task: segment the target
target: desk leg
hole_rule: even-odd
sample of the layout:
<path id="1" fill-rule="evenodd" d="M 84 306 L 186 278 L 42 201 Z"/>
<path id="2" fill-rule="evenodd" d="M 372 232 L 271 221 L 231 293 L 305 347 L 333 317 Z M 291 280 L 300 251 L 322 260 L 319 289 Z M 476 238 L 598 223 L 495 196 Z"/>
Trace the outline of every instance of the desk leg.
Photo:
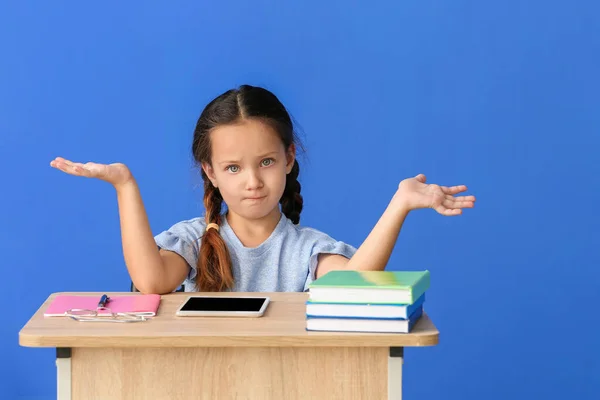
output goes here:
<path id="1" fill-rule="evenodd" d="M 402 400 L 402 372 L 404 353 L 404 347 L 390 347 L 388 359 L 388 400 Z"/>
<path id="2" fill-rule="evenodd" d="M 56 348 L 57 382 L 57 400 L 71 400 L 71 348 Z"/>

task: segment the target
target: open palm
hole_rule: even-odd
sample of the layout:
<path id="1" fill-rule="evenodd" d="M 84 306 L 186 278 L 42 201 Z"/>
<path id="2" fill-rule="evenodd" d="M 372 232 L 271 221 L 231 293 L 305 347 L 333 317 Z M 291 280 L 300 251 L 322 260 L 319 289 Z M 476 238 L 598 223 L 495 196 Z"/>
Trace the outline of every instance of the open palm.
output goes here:
<path id="1" fill-rule="evenodd" d="M 467 191 L 467 186 L 461 185 L 448 187 L 435 184 L 426 184 L 426 177 L 422 173 L 417 176 L 403 180 L 399 185 L 398 192 L 398 197 L 407 209 L 432 208 L 442 215 L 450 216 L 462 214 L 462 208 L 474 208 L 475 196 L 461 196 L 455 197 L 455 195 Z"/>
<path id="2" fill-rule="evenodd" d="M 51 161 L 50 165 L 55 168 L 71 175 L 92 178 L 96 178 L 110 183 L 114 185 L 120 185 L 132 179 L 132 174 L 126 165 L 121 163 L 103 164 L 88 162 L 84 164 L 70 161 L 58 156 L 55 160 Z"/>

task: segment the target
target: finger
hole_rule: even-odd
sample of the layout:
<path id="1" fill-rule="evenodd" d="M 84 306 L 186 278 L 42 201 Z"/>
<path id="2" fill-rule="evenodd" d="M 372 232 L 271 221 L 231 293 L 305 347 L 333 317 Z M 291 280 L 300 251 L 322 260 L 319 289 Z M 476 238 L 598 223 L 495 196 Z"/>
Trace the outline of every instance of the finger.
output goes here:
<path id="1" fill-rule="evenodd" d="M 89 171 L 85 170 L 80 163 L 74 163 L 67 160 L 59 160 L 54 163 L 54 167 L 66 173 L 77 176 L 88 176 Z"/>
<path id="2" fill-rule="evenodd" d="M 61 157 L 57 157 L 49 163 L 51 164 L 50 165 L 54 167 L 57 167 L 57 165 L 62 164 L 60 163 L 65 164 L 68 160 L 65 159 Z"/>
<path id="3" fill-rule="evenodd" d="M 54 161 L 53 159 L 51 163 L 62 162 L 63 162 L 66 160 L 62 157 L 55 157 Z"/>
<path id="4" fill-rule="evenodd" d="M 439 214 L 446 216 L 454 216 L 462 214 L 462 210 L 459 208 L 447 208 L 443 206 L 436 208 L 436 210 Z"/>
<path id="5" fill-rule="evenodd" d="M 92 177 L 93 173 L 88 167 L 88 166 L 81 163 L 72 163 L 71 167 L 77 175 L 88 177 Z"/>
<path id="6" fill-rule="evenodd" d="M 476 200 L 475 197 L 476 196 L 460 196 L 456 197 L 451 195 L 445 195 L 445 198 L 449 200 L 460 201 L 469 201 L 473 202 Z"/>
<path id="7" fill-rule="evenodd" d="M 73 162 L 61 158 L 57 158 L 51 165 L 56 168 L 62 171 L 67 173 L 74 174 L 75 172 L 73 168 Z"/>
<path id="8" fill-rule="evenodd" d="M 57 164 L 57 168 L 64 172 L 68 173 L 72 175 L 81 175 L 81 172 L 77 170 L 77 168 L 71 163 L 60 162 Z"/>
<path id="9" fill-rule="evenodd" d="M 419 174 L 415 176 L 415 180 L 416 178 L 419 182 L 424 183 L 426 182 L 426 176 L 423 174 Z"/>
<path id="10" fill-rule="evenodd" d="M 71 166 L 75 163 L 72 161 L 67 159 L 61 158 L 63 157 L 58 157 L 57 160 L 58 161 L 67 165 Z"/>
<path id="11" fill-rule="evenodd" d="M 449 187 L 443 186 L 441 186 L 442 191 L 446 194 L 450 194 L 451 195 L 463 192 L 467 190 L 467 187 L 464 185 L 460 185 L 456 186 Z"/>
<path id="12" fill-rule="evenodd" d="M 441 203 L 444 207 L 449 209 L 472 208 L 474 207 L 474 202 L 472 201 L 457 201 L 453 199 L 446 199 Z"/>
<path id="13" fill-rule="evenodd" d="M 56 159 L 51 162 L 51 166 L 64 172 L 68 172 L 69 166 L 63 161 L 65 160 Z"/>

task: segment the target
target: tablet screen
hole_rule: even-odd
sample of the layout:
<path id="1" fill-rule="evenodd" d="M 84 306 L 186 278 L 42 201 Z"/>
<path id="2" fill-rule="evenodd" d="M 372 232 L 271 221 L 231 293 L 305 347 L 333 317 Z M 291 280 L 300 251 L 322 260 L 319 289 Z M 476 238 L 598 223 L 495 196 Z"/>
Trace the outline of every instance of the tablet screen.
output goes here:
<path id="1" fill-rule="evenodd" d="M 266 299 L 264 298 L 232 297 L 190 297 L 180 310 L 183 311 L 221 311 L 225 312 L 229 311 L 254 312 L 259 312 Z"/>

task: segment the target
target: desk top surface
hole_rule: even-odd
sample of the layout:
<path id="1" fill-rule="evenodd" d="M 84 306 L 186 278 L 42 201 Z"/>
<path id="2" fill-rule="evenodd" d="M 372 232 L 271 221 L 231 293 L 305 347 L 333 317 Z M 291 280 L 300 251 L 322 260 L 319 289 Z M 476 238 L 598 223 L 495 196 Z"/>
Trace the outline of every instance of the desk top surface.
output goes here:
<path id="1" fill-rule="evenodd" d="M 161 302 L 157 315 L 148 321 L 133 323 L 80 322 L 64 317 L 44 317 L 43 312 L 58 293 L 50 295 L 19 333 L 19 344 L 28 347 L 236 347 L 343 347 L 432 346 L 438 343 L 439 332 L 425 312 L 409 334 L 396 334 L 306 331 L 305 324 L 307 293 L 278 293 L 210 293 L 210 295 L 268 295 L 271 301 L 264 315 L 258 318 L 184 317 L 179 317 L 174 314 L 188 296 L 203 293 L 174 293 L 161 296 Z M 103 293 L 83 293 L 69 292 L 62 294 L 99 296 Z M 108 296 L 127 295 L 140 295 L 136 293 L 108 292 Z"/>

